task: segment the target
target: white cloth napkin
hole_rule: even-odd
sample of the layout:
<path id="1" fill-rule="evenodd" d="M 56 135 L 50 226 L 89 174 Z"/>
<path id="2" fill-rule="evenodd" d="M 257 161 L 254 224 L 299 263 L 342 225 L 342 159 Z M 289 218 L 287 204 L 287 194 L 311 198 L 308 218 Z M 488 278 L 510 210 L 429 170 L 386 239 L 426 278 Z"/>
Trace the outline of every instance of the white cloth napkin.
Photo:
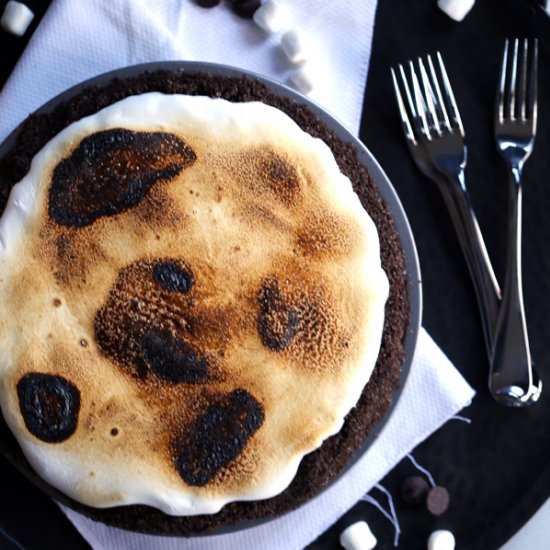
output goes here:
<path id="1" fill-rule="evenodd" d="M 278 36 L 268 37 L 248 20 L 238 19 L 224 4 L 209 10 L 198 7 L 189 0 L 93 0 L 54 0 L 0 96 L 0 141 L 31 112 L 53 96 L 74 84 L 100 73 L 126 65 L 151 61 L 178 59 L 221 62 L 256 71 L 284 81 L 292 70 L 277 47 Z M 231 535 L 186 539 L 145 536 L 104 526 L 63 507 L 64 512 L 93 547 L 99 549 L 199 549 L 260 548 L 264 550 L 301 548 L 332 524 L 414 447 L 470 402 L 474 392 L 423 329 L 410 375 L 395 411 L 379 436 L 364 457 L 344 476 L 319 496 L 297 510 L 262 526 Z M 371 46 L 376 0 L 279 0 L 287 12 L 288 28 L 299 29 L 312 43 L 318 65 L 318 82 L 311 97 L 336 116 L 355 134 L 358 130 Z"/>

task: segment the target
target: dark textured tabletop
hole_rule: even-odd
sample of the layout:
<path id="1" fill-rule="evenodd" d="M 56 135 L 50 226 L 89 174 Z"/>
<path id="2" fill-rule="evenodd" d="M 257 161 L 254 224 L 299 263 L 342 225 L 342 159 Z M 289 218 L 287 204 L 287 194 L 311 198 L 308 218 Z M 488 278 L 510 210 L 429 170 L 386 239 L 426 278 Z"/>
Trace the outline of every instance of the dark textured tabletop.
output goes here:
<path id="1" fill-rule="evenodd" d="M 416 238 L 423 276 L 425 327 L 478 393 L 472 406 L 462 412 L 473 422 L 450 421 L 415 450 L 414 457 L 431 471 L 437 483 L 449 488 L 451 504 L 447 512 L 436 518 L 420 507 L 409 507 L 398 498 L 402 478 L 416 472 L 409 461 L 403 461 L 381 483 L 396 496 L 396 509 L 402 529 L 400 549 L 424 549 L 431 530 L 449 527 L 456 535 L 458 549 L 495 549 L 507 541 L 550 495 L 550 401 L 545 392 L 537 406 L 527 410 L 507 410 L 493 402 L 486 391 L 487 365 L 474 294 L 453 230 L 435 185 L 418 172 L 406 148 L 396 110 L 389 75 L 389 66 L 439 49 L 444 57 L 466 130 L 468 149 L 467 181 L 490 254 L 499 277 L 503 274 L 507 212 L 506 171 L 493 143 L 492 114 L 504 37 L 540 37 L 540 111 L 539 130 L 534 153 L 525 168 L 523 255 L 525 303 L 533 356 L 550 392 L 550 240 L 550 107 L 545 100 L 550 91 L 550 20 L 532 0 L 480 0 L 462 23 L 454 23 L 437 9 L 435 0 L 379 0 L 361 131 L 361 137 L 389 175 L 402 200 Z M 4 495 L 0 505 L 0 548 L 88 548 L 53 502 L 0 459 L 0 482 Z M 351 522 L 366 518 L 379 541 L 377 548 L 393 548 L 393 528 L 373 506 L 361 502 L 310 547 L 316 549 L 337 549 L 340 530 Z M 16 38 L 0 30 L 0 84 L 7 79 L 49 1 L 29 1 L 37 16 L 25 38 Z"/>

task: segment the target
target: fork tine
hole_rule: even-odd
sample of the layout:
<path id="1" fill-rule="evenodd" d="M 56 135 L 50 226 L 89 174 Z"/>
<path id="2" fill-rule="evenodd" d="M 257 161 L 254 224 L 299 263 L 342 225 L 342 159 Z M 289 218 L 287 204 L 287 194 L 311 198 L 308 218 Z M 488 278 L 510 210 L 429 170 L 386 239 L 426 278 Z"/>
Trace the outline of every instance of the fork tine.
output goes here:
<path id="1" fill-rule="evenodd" d="M 502 60 L 500 76 L 500 82 L 498 91 L 497 96 L 497 104 L 498 120 L 501 124 L 504 120 L 504 112 L 505 90 L 508 59 L 509 42 L 507 38 L 505 42 L 503 55 Z"/>
<path id="2" fill-rule="evenodd" d="M 440 110 L 442 117 L 442 123 L 447 131 L 451 132 L 451 127 L 449 119 L 441 91 L 438 80 L 432 60 L 431 55 L 428 55 L 427 58 L 430 71 L 431 79 L 436 92 L 437 98 L 437 105 Z"/>
<path id="3" fill-rule="evenodd" d="M 422 135 L 423 131 L 421 120 L 415 105 L 408 82 L 403 65 L 399 64 L 399 69 L 403 87 L 405 90 L 405 95 L 407 99 L 409 110 L 412 115 L 413 124 L 416 132 L 416 136 L 415 139 L 417 139 Z"/>
<path id="4" fill-rule="evenodd" d="M 415 145 L 417 144 L 407 112 L 399 87 L 395 71 L 392 66 L 391 71 L 392 80 L 400 114 L 401 120 L 406 138 L 410 141 Z"/>
<path id="5" fill-rule="evenodd" d="M 445 67 L 441 56 L 440 51 L 436 53 L 440 70 L 443 80 L 443 86 L 445 91 L 446 97 L 450 105 L 451 115 L 454 122 L 455 122 L 462 137 L 465 135 L 463 126 L 457 106 L 456 102 Z"/>
<path id="6" fill-rule="evenodd" d="M 441 131 L 438 114 L 436 110 L 436 104 L 437 100 L 431 85 L 422 59 L 419 56 L 418 61 L 419 69 L 424 91 L 424 96 L 426 100 L 428 119 L 428 123 L 430 127 L 435 129 L 440 136 Z"/>
<path id="7" fill-rule="evenodd" d="M 414 67 L 413 62 L 409 60 L 409 66 L 413 88 L 415 103 L 418 115 L 415 118 L 417 125 L 420 126 L 420 130 L 429 141 L 431 138 L 426 115 L 426 107 L 424 98 L 421 93 L 420 86 Z"/>
<path id="8" fill-rule="evenodd" d="M 512 120 L 516 120 L 516 90 L 517 70 L 518 50 L 519 44 L 519 40 L 515 39 L 514 41 L 512 63 L 509 86 L 508 111 L 508 117 Z"/>
<path id="9" fill-rule="evenodd" d="M 521 59 L 520 76 L 521 74 L 520 86 L 518 92 L 518 103 L 520 111 L 520 117 L 521 121 L 526 121 L 526 104 L 527 82 L 528 60 L 528 40 L 524 38 L 523 43 Z"/>
<path id="10" fill-rule="evenodd" d="M 399 68 L 400 74 L 405 91 L 408 104 L 413 117 L 416 117 L 416 111 L 410 90 L 404 69 L 402 64 L 399 64 Z"/>
<path id="11" fill-rule="evenodd" d="M 536 37 L 534 40 L 532 57 L 531 62 L 531 69 L 529 87 L 529 95 L 530 107 L 528 116 L 530 117 L 532 130 L 536 131 L 538 107 L 538 98 L 537 100 L 538 92 L 537 88 L 538 70 L 538 40 Z"/>

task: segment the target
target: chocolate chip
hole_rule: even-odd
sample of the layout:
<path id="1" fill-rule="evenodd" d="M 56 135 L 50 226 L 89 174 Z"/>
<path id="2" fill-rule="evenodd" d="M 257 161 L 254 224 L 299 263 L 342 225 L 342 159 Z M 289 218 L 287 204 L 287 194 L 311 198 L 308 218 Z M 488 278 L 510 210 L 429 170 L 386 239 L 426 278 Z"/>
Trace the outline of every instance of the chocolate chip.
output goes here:
<path id="1" fill-rule="evenodd" d="M 429 512 L 434 515 L 440 515 L 444 513 L 448 508 L 450 500 L 449 494 L 446 488 L 439 486 L 437 486 L 430 489 L 427 495 L 426 500 L 426 506 Z"/>
<path id="2" fill-rule="evenodd" d="M 426 479 L 420 476 L 414 475 L 415 476 L 410 476 L 404 479 L 401 486 L 401 496 L 404 502 L 408 504 L 419 504 L 425 502 L 426 496 L 430 487 Z"/>
<path id="3" fill-rule="evenodd" d="M 17 387 L 20 409 L 26 426 L 30 433 L 45 442 L 54 443 L 63 441 L 70 437 L 76 429 L 80 405 L 80 392 L 74 384 L 61 376 L 37 373 L 28 373 L 18 381 Z"/>
<path id="4" fill-rule="evenodd" d="M 243 389 L 238 389 L 223 397 L 219 402 L 210 405 L 204 414 L 195 421 L 185 436 L 175 443 L 175 466 L 184 481 L 188 484 L 194 486 L 204 486 L 215 476 L 217 472 L 226 466 L 242 452 L 249 440 L 262 424 L 264 420 L 264 411 L 262 405 L 249 393 Z"/>
<path id="5" fill-rule="evenodd" d="M 275 277 L 268 277 L 264 282 L 260 290 L 258 298 L 260 305 L 260 313 L 258 317 L 257 326 L 262 342 L 270 349 L 277 351 L 287 348 L 291 341 L 297 333 L 300 320 L 300 315 L 297 309 L 286 304 L 280 292 L 278 282 Z"/>
<path id="6" fill-rule="evenodd" d="M 49 195 L 49 216 L 60 225 L 76 227 L 83 227 L 89 225 L 102 216 L 112 216 L 136 206 L 156 182 L 170 180 L 196 159 L 195 153 L 178 137 L 173 134 L 161 132 L 135 132 L 120 128 L 95 133 L 83 139 L 69 157 L 61 161 L 54 170 Z"/>
<path id="7" fill-rule="evenodd" d="M 175 261 L 162 261 L 154 265 L 152 274 L 153 278 L 160 286 L 166 290 L 173 292 L 187 293 L 191 288 L 194 282 L 193 272 L 183 263 Z"/>
<path id="8" fill-rule="evenodd" d="M 195 3 L 201 7 L 208 8 L 214 7 L 218 5 L 220 2 L 220 0 L 195 0 Z"/>
<path id="9" fill-rule="evenodd" d="M 175 383 L 199 383 L 208 377 L 208 362 L 202 357 L 186 342 L 173 336 L 169 331 L 158 331 L 153 330 L 145 332 L 141 340 L 141 347 L 143 359 L 146 365 L 158 378 Z"/>
<path id="10" fill-rule="evenodd" d="M 233 12 L 237 15 L 244 18 L 251 19 L 256 10 L 260 7 L 261 3 L 259 0 L 231 0 L 231 7 Z"/>

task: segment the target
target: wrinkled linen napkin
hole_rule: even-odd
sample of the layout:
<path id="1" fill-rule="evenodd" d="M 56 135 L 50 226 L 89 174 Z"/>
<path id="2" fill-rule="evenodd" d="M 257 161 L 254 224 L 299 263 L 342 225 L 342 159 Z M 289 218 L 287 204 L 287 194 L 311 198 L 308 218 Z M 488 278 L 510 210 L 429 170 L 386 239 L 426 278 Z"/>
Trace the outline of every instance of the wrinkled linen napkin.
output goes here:
<path id="1" fill-rule="evenodd" d="M 285 82 L 292 70 L 277 46 L 280 35 L 267 36 L 250 21 L 237 18 L 224 3 L 212 9 L 200 8 L 190 0 L 96 0 L 92 2 L 54 0 L 9 80 L 0 94 L 0 140 L 44 102 L 72 85 L 103 72 L 132 64 L 164 60 L 186 60 L 220 62 L 251 70 Z M 391 417 L 366 454 L 343 476 L 317 497 L 295 511 L 260 526 L 232 534 L 186 539 L 157 537 L 131 533 L 94 522 L 67 508 L 61 508 L 94 549 L 195 549 L 261 548 L 265 550 L 302 548 L 330 526 L 412 449 L 472 400 L 474 392 L 422 328 L 410 374 L 400 399 Z M 310 96 L 342 122 L 355 135 L 358 131 L 370 53 L 376 0 L 301 0 L 279 0 L 287 15 L 287 29 L 297 29 L 310 41 L 313 54 L 318 63 L 316 86 Z"/>

